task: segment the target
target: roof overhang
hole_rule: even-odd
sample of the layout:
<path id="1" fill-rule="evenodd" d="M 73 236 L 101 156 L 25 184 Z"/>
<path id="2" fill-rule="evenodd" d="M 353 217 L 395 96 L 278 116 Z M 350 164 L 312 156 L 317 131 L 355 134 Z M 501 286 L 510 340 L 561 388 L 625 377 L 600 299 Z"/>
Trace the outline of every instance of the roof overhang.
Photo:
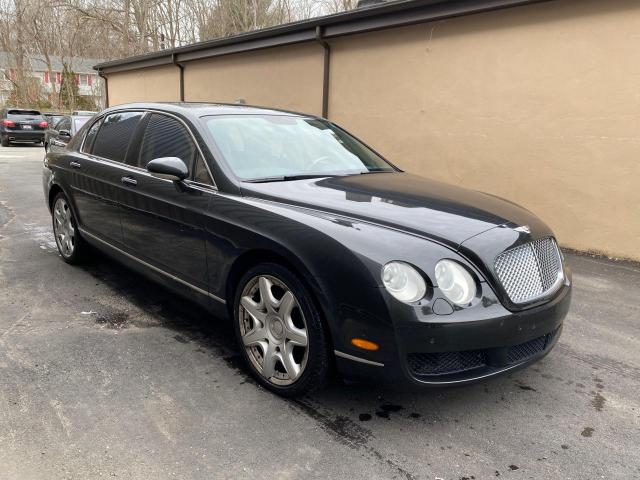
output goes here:
<path id="1" fill-rule="evenodd" d="M 313 41 L 317 39 L 318 27 L 324 40 L 347 35 L 368 32 L 409 25 L 537 3 L 547 2 L 553 0 L 400 0 L 307 20 L 201 42 L 186 46 L 98 64 L 93 68 L 105 74 L 170 65 L 236 53 Z"/>

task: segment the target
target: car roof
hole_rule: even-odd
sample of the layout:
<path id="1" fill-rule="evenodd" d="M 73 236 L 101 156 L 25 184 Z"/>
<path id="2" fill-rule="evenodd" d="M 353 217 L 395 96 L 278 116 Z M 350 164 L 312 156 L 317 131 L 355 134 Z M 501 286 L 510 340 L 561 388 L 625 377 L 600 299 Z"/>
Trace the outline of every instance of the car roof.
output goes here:
<path id="1" fill-rule="evenodd" d="M 195 102 L 142 102 L 138 103 L 122 104 L 107 109 L 102 112 L 106 113 L 113 111 L 128 109 L 145 109 L 158 110 L 176 113 L 181 113 L 186 115 L 199 117 L 217 115 L 278 115 L 289 116 L 316 117 L 313 115 L 271 108 L 240 104 L 211 103 Z"/>

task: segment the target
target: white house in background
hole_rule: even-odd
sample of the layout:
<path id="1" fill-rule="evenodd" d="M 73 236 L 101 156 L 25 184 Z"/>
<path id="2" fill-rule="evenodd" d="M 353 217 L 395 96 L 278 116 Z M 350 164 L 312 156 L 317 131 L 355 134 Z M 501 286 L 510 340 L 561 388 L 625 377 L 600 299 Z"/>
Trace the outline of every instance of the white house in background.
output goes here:
<path id="1" fill-rule="evenodd" d="M 63 68 L 63 63 L 61 58 L 57 56 L 50 56 L 51 70 L 48 69 L 45 56 L 37 54 L 27 54 L 25 60 L 28 64 L 28 74 L 39 81 L 43 92 L 54 105 L 55 103 L 55 95 L 59 92 Z M 100 79 L 92 66 L 103 61 L 99 59 L 77 57 L 65 58 L 69 69 L 75 73 L 76 81 L 80 95 L 91 97 L 97 101 L 98 105 L 102 105 L 103 88 Z M 9 98 L 12 90 L 11 78 L 15 75 L 15 58 L 11 53 L 0 51 L 0 102 L 4 105 Z"/>

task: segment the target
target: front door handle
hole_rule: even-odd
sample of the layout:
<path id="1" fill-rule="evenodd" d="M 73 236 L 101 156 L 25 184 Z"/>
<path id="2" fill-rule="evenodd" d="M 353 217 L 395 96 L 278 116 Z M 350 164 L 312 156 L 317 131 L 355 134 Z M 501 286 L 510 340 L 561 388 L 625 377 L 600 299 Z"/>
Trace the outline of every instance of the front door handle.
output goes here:
<path id="1" fill-rule="evenodd" d="M 137 184 L 137 180 L 129 176 L 125 176 L 121 178 L 121 182 L 126 185 L 136 186 Z"/>
<path id="2" fill-rule="evenodd" d="M 80 163 L 75 161 L 71 161 L 69 165 L 70 165 L 70 167 L 75 169 L 79 169 L 81 168 L 81 164 Z"/>

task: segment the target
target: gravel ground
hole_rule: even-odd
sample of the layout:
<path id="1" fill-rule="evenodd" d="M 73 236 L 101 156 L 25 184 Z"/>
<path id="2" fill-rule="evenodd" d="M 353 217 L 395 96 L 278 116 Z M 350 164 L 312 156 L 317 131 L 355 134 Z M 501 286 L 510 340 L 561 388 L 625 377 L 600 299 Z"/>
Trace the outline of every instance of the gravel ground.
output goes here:
<path id="1" fill-rule="evenodd" d="M 382 391 L 373 386 L 346 386 L 337 382 L 325 391 L 297 401 L 284 400 L 266 392 L 251 381 L 239 363 L 229 326 L 100 255 L 84 268 L 66 265 L 57 255 L 41 187 L 42 147 L 0 148 L 0 479 L 91 479 L 99 477 L 213 479 L 275 478 L 424 479 L 554 479 L 639 478 L 640 470 L 640 266 L 568 254 L 575 281 L 573 305 L 557 349 L 531 368 L 469 387 L 414 393 Z"/>

